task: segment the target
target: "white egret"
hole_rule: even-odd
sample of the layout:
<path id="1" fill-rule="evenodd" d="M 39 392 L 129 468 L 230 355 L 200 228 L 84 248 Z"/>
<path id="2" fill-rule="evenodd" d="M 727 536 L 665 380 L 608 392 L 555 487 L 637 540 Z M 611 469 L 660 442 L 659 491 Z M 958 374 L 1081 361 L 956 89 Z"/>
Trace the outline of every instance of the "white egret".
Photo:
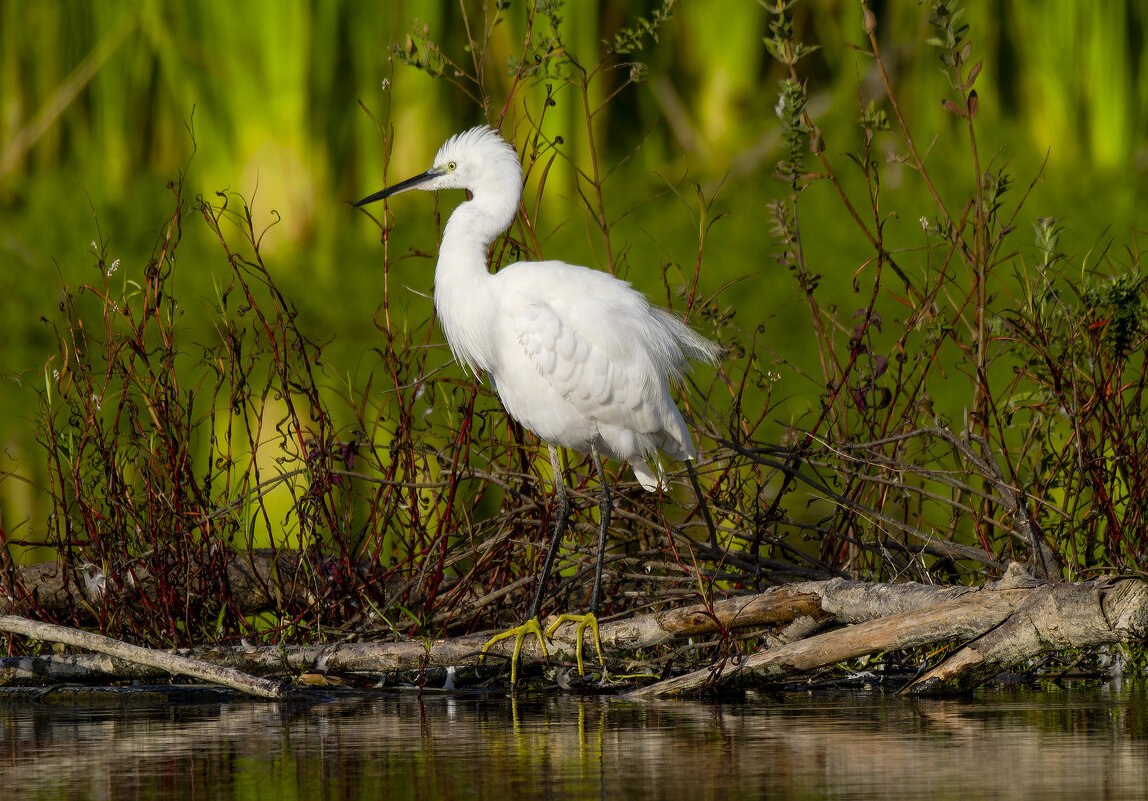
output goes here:
<path id="1" fill-rule="evenodd" d="M 603 272 L 558 261 L 517 262 L 490 274 L 487 252 L 494 238 L 509 228 L 518 210 L 523 186 L 522 168 L 515 151 L 493 130 L 482 125 L 452 137 L 441 146 L 430 170 L 357 201 L 357 208 L 408 190 L 466 189 L 470 197 L 453 211 L 443 233 L 434 279 L 434 304 L 448 344 L 456 359 L 473 372 L 486 372 L 508 413 L 547 444 L 554 477 L 556 504 L 553 535 L 525 623 L 489 640 L 482 653 L 500 639 L 515 636 L 511 683 L 515 684 L 517 663 L 523 639 L 533 633 L 546 654 L 546 643 L 539 621 L 547 580 L 568 521 L 569 505 L 556 447 L 590 454 L 601 485 L 601 508 L 596 567 L 587 615 L 562 615 L 545 633 L 550 637 L 563 622 L 576 621 L 579 673 L 584 630 L 590 626 L 603 667 L 597 617 L 611 501 L 601 456 L 628 461 L 641 485 L 650 492 L 664 487 L 658 450 L 677 460 L 691 460 L 697 454 L 689 432 L 669 390 L 690 360 L 716 362 L 721 347 L 697 334 L 673 313 L 653 305 L 628 283 Z"/>

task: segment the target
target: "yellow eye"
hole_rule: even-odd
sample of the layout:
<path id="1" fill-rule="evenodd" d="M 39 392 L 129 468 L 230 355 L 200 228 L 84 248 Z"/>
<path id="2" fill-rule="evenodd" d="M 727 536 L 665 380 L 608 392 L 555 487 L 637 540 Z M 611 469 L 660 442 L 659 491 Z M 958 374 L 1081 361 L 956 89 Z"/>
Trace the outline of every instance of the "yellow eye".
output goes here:
<path id="1" fill-rule="evenodd" d="M 447 163 L 447 170 L 451 172 L 452 172 L 456 169 L 457 165 L 457 163 L 453 161 Z"/>

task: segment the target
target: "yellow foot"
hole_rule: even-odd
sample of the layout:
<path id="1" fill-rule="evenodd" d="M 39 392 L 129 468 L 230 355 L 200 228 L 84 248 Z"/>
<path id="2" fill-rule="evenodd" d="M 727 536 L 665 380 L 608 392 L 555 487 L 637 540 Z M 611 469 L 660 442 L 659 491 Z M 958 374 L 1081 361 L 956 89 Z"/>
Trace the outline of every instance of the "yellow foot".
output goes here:
<path id="1" fill-rule="evenodd" d="M 548 653 L 543 633 L 538 618 L 532 618 L 523 624 L 496 635 L 485 644 L 479 657 L 480 663 L 484 658 L 488 649 L 499 641 L 513 637 L 515 642 L 511 660 L 511 682 L 512 688 L 516 683 L 517 666 L 524 639 L 532 634 L 537 637 L 543 656 L 548 659 Z"/>
<path id="2" fill-rule="evenodd" d="M 584 665 L 582 651 L 584 633 L 587 628 L 591 629 L 594 643 L 599 661 L 602 667 L 604 679 L 606 670 L 600 642 L 598 622 L 596 617 L 592 612 L 581 615 L 571 614 L 564 614 L 558 617 L 549 627 L 546 631 L 546 636 L 552 638 L 556 630 L 565 622 L 574 622 L 578 623 L 575 636 L 578 671 L 580 676 L 584 676 Z"/>

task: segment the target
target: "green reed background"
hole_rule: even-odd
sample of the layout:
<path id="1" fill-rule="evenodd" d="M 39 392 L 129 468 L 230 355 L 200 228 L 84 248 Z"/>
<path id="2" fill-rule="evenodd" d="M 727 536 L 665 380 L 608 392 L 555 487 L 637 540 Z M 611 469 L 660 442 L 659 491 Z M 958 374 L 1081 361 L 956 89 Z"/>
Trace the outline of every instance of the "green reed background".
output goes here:
<path id="1" fill-rule="evenodd" d="M 717 220 L 704 243 L 703 284 L 743 327 L 773 330 L 772 348 L 792 365 L 813 365 L 816 351 L 801 298 L 775 257 L 764 205 L 788 189 L 774 174 L 781 142 L 775 106 L 783 70 L 765 51 L 769 3 L 734 0 L 711 2 L 423 2 L 27 2 L 0 3 L 0 369 L 0 469 L 11 474 L 0 485 L 0 523 L 32 540 L 46 526 L 41 459 L 31 437 L 56 342 L 43 318 L 58 319 L 62 287 L 96 280 L 100 255 L 120 265 L 110 280 L 131 289 L 171 212 L 167 184 L 184 173 L 188 195 L 234 192 L 249 200 L 279 289 L 298 307 L 300 328 L 324 343 L 331 385 L 364 388 L 363 354 L 378 344 L 380 233 L 345 203 L 425 168 L 442 138 L 486 119 L 543 120 L 543 131 L 564 141 L 539 209 L 541 255 L 614 269 L 658 297 L 666 264 L 691 265 L 698 255 L 698 219 L 703 204 Z M 1024 185 L 1042 175 L 1017 224 L 1026 231 L 1040 216 L 1063 219 L 1060 249 L 1082 266 L 1111 244 L 1131 242 L 1145 209 L 1142 188 L 1148 108 L 1147 11 L 1136 2 L 1028 2 L 972 3 L 965 14 L 986 67 L 978 82 L 980 150 Z M 868 63 L 850 50 L 865 45 L 858 4 L 815 0 L 794 8 L 800 40 L 821 47 L 801 65 L 811 82 L 810 105 L 835 157 L 858 147 L 858 94 L 880 94 Z M 881 40 L 910 123 L 944 189 L 966 195 L 972 184 L 963 163 L 945 164 L 959 125 L 937 109 L 947 89 L 921 5 L 875 2 Z M 823 304 L 840 306 L 843 320 L 858 303 L 850 282 L 866 248 L 825 185 L 814 185 L 803 198 L 809 263 L 822 273 Z M 541 72 L 508 98 L 529 19 L 541 67 L 553 62 L 549 26 L 556 21 L 565 47 L 581 64 L 593 66 L 621 29 L 638 30 L 672 10 L 626 59 L 639 64 L 591 84 L 588 102 L 602 105 L 588 133 L 583 102 L 569 75 Z M 224 272 L 208 229 L 188 225 L 174 282 L 183 302 L 179 325 L 204 342 L 216 335 L 210 319 Z M 389 315 L 430 341 L 441 342 L 430 321 L 431 259 L 414 258 L 392 271 Z M 906 250 L 923 246 L 919 216 L 929 213 L 927 197 L 892 164 L 885 165 L 881 190 L 900 216 L 886 225 L 889 241 Z M 435 229 L 454 201 L 424 198 L 403 205 L 391 251 L 433 253 Z M 786 412 L 761 433 L 781 438 L 786 422 L 799 423 L 823 387 L 780 364 L 776 374 Z M 606 240 L 580 198 L 575 169 L 592 170 L 596 162 L 611 167 L 603 198 L 612 223 Z M 489 49 L 477 66 L 465 43 L 483 26 L 490 26 Z M 484 71 L 490 91 L 484 98 L 450 63 Z M 945 412 L 958 419 L 967 397 L 939 398 Z M 385 144 L 376 121 L 394 130 Z M 890 300 L 884 313 L 904 316 Z"/>

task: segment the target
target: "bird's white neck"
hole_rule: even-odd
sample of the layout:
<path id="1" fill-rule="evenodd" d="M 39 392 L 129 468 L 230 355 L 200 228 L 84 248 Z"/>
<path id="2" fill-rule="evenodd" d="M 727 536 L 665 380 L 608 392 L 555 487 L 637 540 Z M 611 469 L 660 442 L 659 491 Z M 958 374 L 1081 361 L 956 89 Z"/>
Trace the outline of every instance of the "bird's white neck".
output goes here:
<path id="1" fill-rule="evenodd" d="M 443 233 L 435 275 L 434 299 L 440 323 L 452 352 L 473 370 L 491 370 L 493 349 L 488 345 L 490 326 L 488 318 L 496 304 L 487 296 L 492 290 L 487 260 L 489 247 L 495 238 L 509 227 L 516 213 L 520 191 L 516 192 L 476 192 L 473 198 L 457 207 L 450 217 Z"/>
<path id="2" fill-rule="evenodd" d="M 521 195 L 521 184 L 514 182 L 500 182 L 500 184 L 473 190 L 471 199 L 459 205 L 452 214 L 445 228 L 440 249 L 440 269 L 442 265 L 442 255 L 449 250 L 453 256 L 471 255 L 478 251 L 485 272 L 487 250 L 496 237 L 509 228 L 515 217 Z"/>

